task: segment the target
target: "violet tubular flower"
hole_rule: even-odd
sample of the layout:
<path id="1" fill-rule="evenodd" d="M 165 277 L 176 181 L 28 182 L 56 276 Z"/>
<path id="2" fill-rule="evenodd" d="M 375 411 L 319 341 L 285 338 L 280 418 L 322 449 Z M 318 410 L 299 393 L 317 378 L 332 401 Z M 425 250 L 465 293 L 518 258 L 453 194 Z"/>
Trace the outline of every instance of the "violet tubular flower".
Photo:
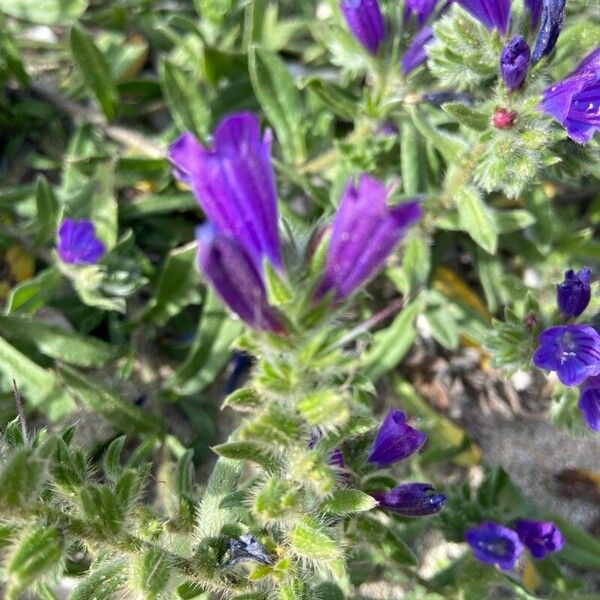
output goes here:
<path id="1" fill-rule="evenodd" d="M 530 14 L 530 20 L 531 28 L 534 29 L 538 26 L 540 19 L 542 11 L 543 5 L 543 0 L 524 0 L 525 5 Z"/>
<path id="2" fill-rule="evenodd" d="M 408 230 L 421 216 L 421 209 L 417 201 L 411 201 L 389 208 L 386 203 L 388 192 L 381 182 L 367 175 L 362 175 L 356 187 L 349 181 L 343 194 L 341 203 L 334 219 L 323 276 L 316 297 L 321 297 L 332 291 L 337 302 L 345 299 L 359 288 L 381 268 L 389 255 Z"/>
<path id="3" fill-rule="evenodd" d="M 543 559 L 546 555 L 560 551 L 565 543 L 563 537 L 557 526 L 552 522 L 546 522 L 542 521 L 521 519 L 516 522 L 515 528 L 521 541 L 530 551 L 533 557 L 537 559 Z"/>
<path id="4" fill-rule="evenodd" d="M 470 546 L 476 559 L 487 564 L 497 565 L 502 569 L 507 571 L 512 569 L 515 565 L 522 553 L 524 548 L 517 533 L 513 530 L 496 523 L 490 522 L 484 522 L 479 525 L 470 529 L 465 532 L 465 540 Z"/>
<path id="5" fill-rule="evenodd" d="M 578 407 L 587 426 L 594 431 L 600 432 L 600 376 L 592 376 L 585 380 L 581 388 Z"/>
<path id="6" fill-rule="evenodd" d="M 600 374 L 600 335 L 592 326 L 580 324 L 567 325 L 552 327 L 542 332 L 539 337 L 539 346 L 533 356 L 533 363 L 540 368 L 552 371 L 556 371 L 559 379 L 564 385 L 571 386 L 580 384 L 588 377 Z"/>
<path id="7" fill-rule="evenodd" d="M 503 80 L 509 91 L 514 91 L 522 86 L 527 75 L 530 58 L 530 49 L 525 39 L 521 36 L 515 36 L 502 50 L 500 58 L 500 72 Z"/>
<path id="8" fill-rule="evenodd" d="M 511 0 L 456 0 L 458 4 L 466 10 L 489 30 L 496 29 L 503 35 L 506 35 L 510 19 L 511 7 Z"/>
<path id="9" fill-rule="evenodd" d="M 432 515 L 437 513 L 444 507 L 447 497 L 443 494 L 437 493 L 431 484 L 421 483 L 405 483 L 384 492 L 373 493 L 372 495 L 378 502 L 380 508 L 386 509 L 402 515 L 411 517 L 426 516 Z"/>
<path id="10" fill-rule="evenodd" d="M 567 271 L 563 282 L 557 285 L 557 304 L 562 314 L 566 317 L 578 317 L 587 307 L 591 299 L 590 268 L 584 268 L 576 273 L 573 269 Z"/>
<path id="11" fill-rule="evenodd" d="M 370 54 L 375 55 L 378 51 L 385 38 L 385 24 L 378 0 L 342 0 L 340 4 L 340 8 L 347 24 L 351 32 L 355 38 Z"/>
<path id="12" fill-rule="evenodd" d="M 198 260 L 201 273 L 216 291 L 226 305 L 243 320 L 254 329 L 284 333 L 284 328 L 275 311 L 269 306 L 265 286 L 256 265 L 243 247 L 234 240 L 222 233 L 216 232 L 211 225 L 205 225 L 197 231 L 198 249 Z"/>
<path id="13" fill-rule="evenodd" d="M 277 195 L 271 157 L 271 135 L 269 131 L 261 138 L 260 128 L 257 116 L 247 111 L 226 116 L 215 128 L 212 146 L 204 148 L 191 133 L 184 133 L 169 147 L 169 158 L 174 166 L 175 175 L 182 181 L 190 186 L 207 218 L 220 233 L 236 240 L 256 265 L 257 269 L 262 270 L 262 261 L 266 257 L 277 269 L 281 269 L 282 262 L 278 228 Z"/>
<path id="14" fill-rule="evenodd" d="M 414 14 L 417 27 L 420 28 L 424 25 L 435 10 L 438 0 L 406 0 L 404 11 L 404 21 L 407 22 Z"/>
<path id="15" fill-rule="evenodd" d="M 427 60 L 427 45 L 434 41 L 434 33 L 432 27 L 425 27 L 415 35 L 411 43 L 401 58 L 401 69 L 403 74 L 407 75 L 421 65 Z"/>
<path id="16" fill-rule="evenodd" d="M 543 56 L 547 56 L 554 49 L 564 22 L 566 0 L 543 0 L 541 15 L 541 22 L 534 46 L 532 57 L 532 62 L 537 63 Z"/>
<path id="17" fill-rule="evenodd" d="M 62 221 L 58 231 L 57 252 L 60 259 L 63 263 L 70 264 L 96 264 L 105 253 L 105 245 L 96 237 L 95 226 L 91 221 L 83 219 L 81 220 L 74 220 L 67 218 Z"/>
<path id="18" fill-rule="evenodd" d="M 419 431 L 408 425 L 406 414 L 399 410 L 389 411 L 377 434 L 367 461 L 380 467 L 389 465 L 406 458 L 416 452 L 425 444 L 427 437 L 424 433 Z"/>

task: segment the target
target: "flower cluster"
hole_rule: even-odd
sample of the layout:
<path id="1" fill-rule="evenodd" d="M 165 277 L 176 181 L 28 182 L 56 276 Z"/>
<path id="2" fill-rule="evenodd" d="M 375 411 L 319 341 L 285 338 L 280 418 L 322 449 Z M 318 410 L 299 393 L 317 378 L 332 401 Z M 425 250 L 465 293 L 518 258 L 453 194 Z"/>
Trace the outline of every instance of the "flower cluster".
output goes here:
<path id="1" fill-rule="evenodd" d="M 467 530 L 465 534 L 465 540 L 471 548 L 476 559 L 487 564 L 496 565 L 506 571 L 513 569 L 526 547 L 534 558 L 543 559 L 546 555 L 560 551 L 565 543 L 560 531 L 554 523 L 534 520 L 521 519 L 515 522 L 515 530 L 494 522 L 487 521 Z"/>
<path id="2" fill-rule="evenodd" d="M 585 422 L 593 430 L 600 432 L 600 334 L 590 324 L 569 322 L 545 329 L 539 336 L 539 346 L 533 356 L 533 363 L 540 368 L 556 372 L 559 379 L 564 385 L 571 386 L 583 384 L 580 395 L 579 406 Z M 564 318 L 570 320 L 579 317 L 587 307 L 591 297 L 590 268 L 584 268 L 576 273 L 572 270 L 566 271 L 564 281 L 557 285 L 557 305 Z"/>
<path id="3" fill-rule="evenodd" d="M 379 467 L 385 467 L 407 458 L 422 448 L 426 441 L 426 435 L 410 426 L 407 422 L 407 417 L 405 413 L 399 410 L 393 410 L 388 413 L 374 440 L 368 459 L 369 464 Z M 436 492 L 430 484 L 422 483 L 405 483 L 384 492 L 378 492 L 371 495 L 379 502 L 380 507 L 405 516 L 423 516 L 437 513 L 442 509 L 446 501 L 446 495 Z"/>
<path id="4" fill-rule="evenodd" d="M 271 135 L 269 131 L 261 138 L 259 120 L 254 114 L 245 112 L 226 116 L 215 129 L 212 145 L 206 149 L 189 133 L 185 133 L 170 146 L 169 155 L 177 177 L 190 186 L 209 221 L 197 231 L 200 271 L 229 308 L 254 329 L 285 333 L 282 316 L 269 304 L 264 277 L 264 261 L 268 261 L 281 277 L 286 277 L 278 228 L 277 193 L 271 158 Z M 315 292 L 315 300 L 330 294 L 336 302 L 346 299 L 376 273 L 410 226 L 420 218 L 421 210 L 417 201 L 410 201 L 394 207 L 387 206 L 388 193 L 383 183 L 363 173 L 358 179 L 358 183 L 348 182 L 332 225 L 324 272 Z"/>

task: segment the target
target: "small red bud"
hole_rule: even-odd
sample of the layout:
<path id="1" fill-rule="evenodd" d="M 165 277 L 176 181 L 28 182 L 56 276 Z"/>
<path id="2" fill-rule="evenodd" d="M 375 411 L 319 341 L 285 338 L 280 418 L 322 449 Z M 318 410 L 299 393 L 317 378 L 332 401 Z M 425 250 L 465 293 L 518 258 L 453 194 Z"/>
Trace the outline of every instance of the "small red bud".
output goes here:
<path id="1" fill-rule="evenodd" d="M 492 117 L 492 122 L 494 126 L 498 129 L 508 129 L 512 128 L 517 117 L 517 113 L 504 108 L 500 108 L 495 111 Z"/>
<path id="2" fill-rule="evenodd" d="M 538 320 L 536 315 L 532 313 L 530 313 L 524 318 L 523 322 L 525 327 L 530 331 L 532 331 L 535 326 L 536 325 Z"/>

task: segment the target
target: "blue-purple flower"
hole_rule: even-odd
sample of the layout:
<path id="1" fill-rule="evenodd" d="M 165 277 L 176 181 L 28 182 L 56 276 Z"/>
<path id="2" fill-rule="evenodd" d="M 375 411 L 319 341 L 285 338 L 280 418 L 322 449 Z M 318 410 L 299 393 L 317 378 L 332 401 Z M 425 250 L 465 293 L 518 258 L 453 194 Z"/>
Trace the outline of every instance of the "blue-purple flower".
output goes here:
<path id="1" fill-rule="evenodd" d="M 600 432 L 600 376 L 593 376 L 587 378 L 584 382 L 581 388 L 578 406 L 584 421 L 588 427 L 595 431 Z"/>
<path id="2" fill-rule="evenodd" d="M 515 527 L 520 540 L 530 551 L 533 557 L 537 559 L 543 559 L 546 555 L 560 551 L 564 544 L 563 536 L 557 526 L 552 522 L 521 519 L 516 522 Z"/>
<path id="3" fill-rule="evenodd" d="M 496 523 L 490 522 L 484 522 L 479 525 L 470 529 L 465 532 L 465 540 L 470 546 L 476 559 L 482 562 L 499 566 L 502 570 L 511 570 L 515 565 L 522 553 L 524 548 L 517 533 L 513 530 Z"/>
<path id="4" fill-rule="evenodd" d="M 96 264 L 105 253 L 105 245 L 96 237 L 95 226 L 91 221 L 83 219 L 81 220 L 74 220 L 67 218 L 62 221 L 58 233 L 57 252 L 61 261 L 68 264 Z"/>
<path id="5" fill-rule="evenodd" d="M 416 452 L 425 444 L 427 437 L 424 433 L 415 429 L 408 424 L 406 414 L 399 410 L 393 410 L 388 413 L 375 438 L 368 461 L 379 466 L 386 466 L 406 458 Z"/>
<path id="6" fill-rule="evenodd" d="M 566 0 L 543 0 L 541 15 L 541 22 L 535 43 L 532 55 L 532 60 L 535 64 L 544 56 L 548 55 L 554 49 L 564 22 L 565 16 L 565 8 Z"/>
<path id="7" fill-rule="evenodd" d="M 385 24 L 378 0 L 341 0 L 340 7 L 343 15 L 349 28 L 353 35 L 358 41 L 370 54 L 375 55 L 378 51 L 385 38 Z"/>
<path id="8" fill-rule="evenodd" d="M 255 263 L 244 248 L 237 241 L 218 231 L 209 224 L 199 228 L 197 232 L 198 250 L 198 259 L 200 270 L 204 277 L 213 287 L 227 306 L 249 325 L 258 330 L 266 330 L 282 333 L 284 328 L 276 312 L 269 306 L 265 287 L 260 273 Z"/>
<path id="9" fill-rule="evenodd" d="M 562 125 L 571 139 L 581 144 L 589 142 L 593 135 L 600 127 L 600 47 L 588 55 L 567 78 L 551 86 L 544 91 L 541 108 L 544 113 L 552 117 Z"/>
<path id="10" fill-rule="evenodd" d="M 507 31 L 510 19 L 511 7 L 511 0 L 456 0 L 461 6 L 469 12 L 489 30 L 496 29 L 504 36 Z"/>
<path id="11" fill-rule="evenodd" d="M 414 14 L 416 21 L 417 28 L 421 28 L 426 22 L 435 10 L 438 0 L 406 0 L 404 11 L 404 22 L 408 21 Z"/>
<path id="12" fill-rule="evenodd" d="M 425 62 L 427 58 L 427 46 L 434 41 L 434 33 L 432 28 L 428 26 L 424 28 L 415 35 L 411 43 L 401 58 L 401 69 L 403 74 L 407 75 L 412 71 Z"/>
<path id="13" fill-rule="evenodd" d="M 530 50 L 529 46 L 523 37 L 519 35 L 514 37 L 502 50 L 500 58 L 500 71 L 504 82 L 509 91 L 514 91 L 522 86 L 527 75 L 530 57 Z"/>
<path id="14" fill-rule="evenodd" d="M 381 268 L 389 255 L 408 230 L 421 216 L 421 209 L 418 201 L 411 201 L 389 208 L 387 204 L 388 191 L 381 182 L 367 175 L 361 175 L 357 186 L 349 182 L 345 190 L 338 210 L 333 223 L 324 272 L 317 294 L 320 297 L 332 291 L 336 301 L 343 300 L 359 288 Z"/>
<path id="15" fill-rule="evenodd" d="M 405 483 L 384 492 L 373 493 L 372 496 L 379 502 L 379 507 L 407 516 L 425 516 L 432 515 L 440 511 L 444 506 L 446 502 L 446 495 L 436 492 L 434 488 L 429 484 L 423 483 Z"/>
<path id="16" fill-rule="evenodd" d="M 590 268 L 583 268 L 575 274 L 575 270 L 569 270 L 565 273 L 565 277 L 564 281 L 557 285 L 557 304 L 562 314 L 567 317 L 577 317 L 585 310 L 591 300 Z"/>
<path id="17" fill-rule="evenodd" d="M 534 29 L 538 26 L 542 10 L 543 4 L 543 0 L 524 0 L 524 3 L 530 14 L 531 22 L 531 28 Z"/>
<path id="18" fill-rule="evenodd" d="M 588 325 L 578 324 L 551 327 L 542 332 L 539 337 L 539 346 L 533 356 L 533 361 L 536 366 L 552 371 L 556 371 L 559 379 L 564 385 L 571 386 L 581 384 L 586 378 L 600 374 L 600 336 L 594 328 Z"/>
<path id="19" fill-rule="evenodd" d="M 218 232 L 237 241 L 261 272 L 263 259 L 267 258 L 276 268 L 281 269 L 281 252 L 278 230 L 277 197 L 273 168 L 271 162 L 271 135 L 268 131 L 262 138 L 258 118 L 252 113 L 243 112 L 226 116 L 215 129 L 212 146 L 204 148 L 191 133 L 185 133 L 169 147 L 169 158 L 173 164 L 176 176 L 190 186 L 206 216 Z"/>

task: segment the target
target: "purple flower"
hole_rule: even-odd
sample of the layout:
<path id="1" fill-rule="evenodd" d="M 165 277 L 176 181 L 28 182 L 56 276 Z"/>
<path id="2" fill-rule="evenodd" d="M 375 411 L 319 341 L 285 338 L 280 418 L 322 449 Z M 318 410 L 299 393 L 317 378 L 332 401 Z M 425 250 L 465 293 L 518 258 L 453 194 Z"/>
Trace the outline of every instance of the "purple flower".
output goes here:
<path id="1" fill-rule="evenodd" d="M 341 0 L 340 7 L 348 26 L 353 35 L 370 54 L 376 55 L 385 37 L 385 26 L 383 16 L 381 12 L 378 0 Z"/>
<path id="2" fill-rule="evenodd" d="M 541 108 L 544 113 L 552 117 L 562 125 L 571 139 L 581 144 L 589 142 L 596 131 L 600 126 L 600 47 L 586 57 L 569 77 L 545 90 L 541 104 Z"/>
<path id="3" fill-rule="evenodd" d="M 531 19 L 531 28 L 534 29 L 538 26 L 542 10 L 543 4 L 543 0 L 524 0 L 524 3 L 530 13 Z"/>
<path id="4" fill-rule="evenodd" d="M 437 493 L 431 485 L 423 483 L 406 483 L 398 486 L 388 491 L 371 494 L 379 503 L 379 507 L 407 516 L 423 516 L 432 515 L 438 512 L 444 507 L 446 500 L 446 495 Z"/>
<path id="5" fill-rule="evenodd" d="M 346 187 L 338 210 L 333 222 L 332 230 L 323 277 L 316 296 L 322 296 L 333 290 L 336 301 L 342 300 L 354 292 L 380 269 L 389 255 L 411 225 L 419 219 L 421 212 L 418 202 L 412 201 L 390 208 L 386 203 L 388 192 L 382 183 L 367 175 L 362 175 L 356 187 L 350 181 Z"/>
<path id="6" fill-rule="evenodd" d="M 407 424 L 406 414 L 399 410 L 394 410 L 389 412 L 376 435 L 368 461 L 379 466 L 386 466 L 406 458 L 416 452 L 425 444 L 427 437 L 425 434 L 413 428 Z"/>
<path id="7" fill-rule="evenodd" d="M 548 522 L 522 519 L 517 521 L 515 525 L 516 530 L 521 541 L 530 551 L 533 556 L 538 559 L 542 559 L 548 554 L 558 552 L 564 546 L 564 540 L 560 531 L 553 522 Z"/>
<path id="8" fill-rule="evenodd" d="M 73 220 L 66 217 L 61 224 L 58 233 L 57 253 L 62 262 L 70 264 L 96 264 L 105 252 L 105 246 L 96 236 L 94 224 L 88 220 Z"/>
<path id="9" fill-rule="evenodd" d="M 425 62 L 427 58 L 427 53 L 426 49 L 427 45 L 434 41 L 434 33 L 432 27 L 425 27 L 415 35 L 411 43 L 401 58 L 401 69 L 403 74 L 407 75 L 412 71 Z"/>
<path id="10" fill-rule="evenodd" d="M 500 58 L 500 71 L 504 82 L 509 91 L 512 91 L 520 88 L 525 80 L 528 71 L 530 56 L 530 49 L 527 43 L 522 36 L 515 36 L 502 50 Z"/>
<path id="11" fill-rule="evenodd" d="M 212 147 L 204 148 L 191 133 L 185 133 L 169 147 L 169 158 L 175 168 L 176 176 L 191 187 L 202 209 L 217 231 L 237 241 L 253 261 L 257 268 L 262 271 L 262 261 L 266 256 L 276 268 L 281 268 L 281 254 L 278 230 L 277 199 L 274 174 L 271 162 L 271 136 L 268 131 L 261 140 L 259 121 L 253 113 L 243 112 L 225 117 L 215 129 Z"/>
<path id="12" fill-rule="evenodd" d="M 588 427 L 595 431 L 600 432 L 600 376 L 593 376 L 586 379 L 583 384 L 581 390 L 578 406 L 582 414 L 583 419 Z"/>
<path id="13" fill-rule="evenodd" d="M 257 330 L 268 330 L 280 333 L 284 332 L 283 326 L 275 311 L 269 306 L 264 284 L 258 269 L 244 248 L 234 240 L 220 232 L 216 232 L 211 225 L 205 225 L 197 230 L 198 250 L 198 260 L 201 273 L 213 287 L 227 306 L 249 325 Z"/>
<path id="14" fill-rule="evenodd" d="M 429 18 L 434 11 L 438 0 L 406 0 L 404 12 L 404 22 L 408 21 L 413 14 L 415 15 L 417 27 L 421 28 Z"/>
<path id="15" fill-rule="evenodd" d="M 585 310 L 589 303 L 591 296 L 590 276 L 591 268 L 582 268 L 577 274 L 572 270 L 568 270 L 565 274 L 565 278 L 563 282 L 557 285 L 557 303 L 560 310 L 565 317 L 577 317 Z"/>
<path id="16" fill-rule="evenodd" d="M 538 367 L 556 372 L 560 381 L 567 386 L 579 385 L 588 377 L 600 374 L 600 336 L 592 326 L 578 324 L 551 327 L 542 332 L 539 337 L 539 346 L 533 356 L 533 362 Z"/>
<path id="17" fill-rule="evenodd" d="M 458 4 L 469 12 L 489 30 L 496 29 L 504 36 L 507 32 L 510 16 L 511 0 L 457 0 Z"/>
<path id="18" fill-rule="evenodd" d="M 541 23 L 535 43 L 532 55 L 533 64 L 537 62 L 544 56 L 548 55 L 554 49 L 565 19 L 565 8 L 566 0 L 543 0 L 541 19 Z"/>
<path id="19" fill-rule="evenodd" d="M 493 522 L 484 522 L 479 525 L 470 529 L 465 532 L 465 541 L 471 546 L 475 558 L 484 563 L 497 565 L 504 570 L 512 570 L 523 551 L 523 546 L 516 532 L 508 528 Z"/>

